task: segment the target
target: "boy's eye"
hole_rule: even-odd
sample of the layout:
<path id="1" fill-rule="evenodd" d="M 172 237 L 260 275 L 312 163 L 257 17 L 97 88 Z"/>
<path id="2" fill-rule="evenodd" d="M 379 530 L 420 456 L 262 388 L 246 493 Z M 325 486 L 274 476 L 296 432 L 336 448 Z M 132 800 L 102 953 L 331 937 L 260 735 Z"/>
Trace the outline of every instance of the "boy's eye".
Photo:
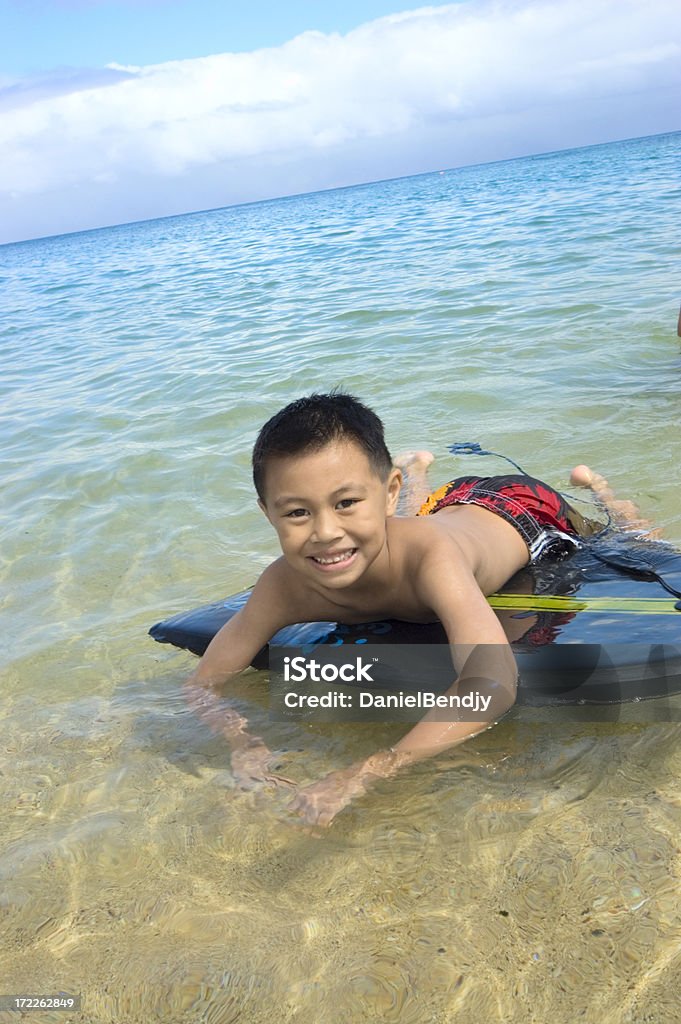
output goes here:
<path id="1" fill-rule="evenodd" d="M 307 514 L 307 510 L 300 508 L 296 508 L 285 514 L 287 518 L 301 518 Z"/>
<path id="2" fill-rule="evenodd" d="M 357 502 L 357 499 L 353 499 L 347 498 L 342 500 L 338 502 L 338 508 L 345 509 L 349 508 Z"/>

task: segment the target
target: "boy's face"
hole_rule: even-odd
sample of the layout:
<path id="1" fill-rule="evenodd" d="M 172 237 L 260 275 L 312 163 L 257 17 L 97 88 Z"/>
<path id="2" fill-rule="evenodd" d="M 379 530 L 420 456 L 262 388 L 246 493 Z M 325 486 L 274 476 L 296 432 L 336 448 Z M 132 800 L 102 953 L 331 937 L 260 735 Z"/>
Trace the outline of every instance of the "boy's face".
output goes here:
<path id="1" fill-rule="evenodd" d="M 359 580 L 383 550 L 386 542 L 386 517 L 394 514 L 402 478 L 399 470 L 393 469 L 387 481 L 382 481 L 373 468 L 363 450 L 355 442 L 345 440 L 331 443 L 318 451 L 302 455 L 271 459 L 267 464 L 265 476 L 265 501 L 259 503 L 278 535 L 283 554 L 291 567 L 328 588 L 343 588 Z"/>

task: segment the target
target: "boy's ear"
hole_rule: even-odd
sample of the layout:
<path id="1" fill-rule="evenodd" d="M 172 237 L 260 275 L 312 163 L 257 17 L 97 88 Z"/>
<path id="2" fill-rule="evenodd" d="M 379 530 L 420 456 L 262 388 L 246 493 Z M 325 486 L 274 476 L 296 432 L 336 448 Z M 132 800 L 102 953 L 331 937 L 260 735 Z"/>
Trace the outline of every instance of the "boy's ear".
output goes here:
<path id="1" fill-rule="evenodd" d="M 393 467 L 388 478 L 387 485 L 387 492 L 386 515 L 393 516 L 396 510 L 403 481 L 403 476 L 401 471 L 398 467 Z"/>

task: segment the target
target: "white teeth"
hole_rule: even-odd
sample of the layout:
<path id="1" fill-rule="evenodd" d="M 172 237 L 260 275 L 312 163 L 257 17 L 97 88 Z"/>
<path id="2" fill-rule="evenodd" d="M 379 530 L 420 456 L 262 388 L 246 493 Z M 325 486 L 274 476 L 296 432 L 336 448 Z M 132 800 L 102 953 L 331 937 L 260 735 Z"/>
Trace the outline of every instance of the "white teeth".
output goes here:
<path id="1" fill-rule="evenodd" d="M 338 563 L 346 560 L 355 551 L 353 550 L 344 552 L 332 557 L 326 558 L 319 556 L 313 556 L 315 561 L 323 565 L 329 565 Z"/>

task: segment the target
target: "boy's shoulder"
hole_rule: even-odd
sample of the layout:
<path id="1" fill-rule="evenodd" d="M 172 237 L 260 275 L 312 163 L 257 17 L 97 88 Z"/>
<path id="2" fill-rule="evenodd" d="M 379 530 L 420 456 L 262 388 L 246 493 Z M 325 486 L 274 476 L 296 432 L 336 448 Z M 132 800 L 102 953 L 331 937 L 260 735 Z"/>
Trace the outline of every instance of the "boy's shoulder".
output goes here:
<path id="1" fill-rule="evenodd" d="M 451 511 L 445 509 L 432 516 L 415 517 L 396 520 L 392 533 L 394 551 L 403 553 L 404 562 L 415 579 L 423 580 L 434 573 L 439 577 L 448 573 L 463 573 L 464 577 L 473 576 L 485 593 L 492 593 L 528 561 L 528 552 L 525 542 L 517 530 L 501 517 L 485 509 L 479 509 L 474 506 L 459 506 Z"/>
<path id="2" fill-rule="evenodd" d="M 429 517 L 401 517 L 393 520 L 388 532 L 388 541 L 397 584 L 415 593 L 430 593 L 433 582 L 446 576 L 475 577 L 478 559 L 476 553 L 460 542 L 458 531 L 437 523 Z"/>
<path id="3" fill-rule="evenodd" d="M 438 523 L 434 517 L 428 516 L 396 517 L 388 521 L 388 532 L 389 540 L 394 550 L 403 551 L 421 564 L 423 560 L 437 559 L 444 556 L 449 560 L 456 561 L 466 558 L 466 553 L 461 543 L 459 534 L 451 522 L 446 522 L 443 516 Z"/>

